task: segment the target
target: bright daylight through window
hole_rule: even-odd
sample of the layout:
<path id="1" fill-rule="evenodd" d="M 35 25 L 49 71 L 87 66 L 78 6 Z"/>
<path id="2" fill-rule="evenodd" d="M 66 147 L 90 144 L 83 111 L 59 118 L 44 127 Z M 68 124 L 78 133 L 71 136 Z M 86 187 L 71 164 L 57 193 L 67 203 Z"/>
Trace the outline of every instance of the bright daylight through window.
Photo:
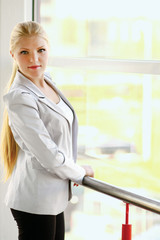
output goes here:
<path id="1" fill-rule="evenodd" d="M 159 198 L 159 190 L 160 182 L 159 178 L 160 156 L 159 146 L 160 138 L 160 130 L 159 126 L 160 118 L 160 77 L 150 70 L 151 75 L 145 73 L 122 72 L 112 71 L 105 70 L 88 64 L 86 68 L 81 67 L 85 61 L 101 59 L 102 63 L 106 60 L 120 59 L 137 63 L 137 61 L 153 61 L 160 60 L 160 23 L 159 0 L 138 1 L 122 0 L 93 0 L 41 0 L 39 11 L 40 21 L 48 33 L 50 41 L 50 54 L 49 69 L 56 83 L 70 100 L 77 113 L 79 121 L 79 135 L 78 160 L 80 164 L 87 163 L 91 164 L 95 171 L 96 178 L 118 186 L 126 188 L 148 196 Z M 120 240 L 124 208 L 121 202 L 80 187 L 76 190 L 66 215 L 68 219 L 66 229 L 68 236 L 67 240 L 88 240 L 88 233 L 91 240 L 104 239 Z M 132 210 L 131 222 L 134 226 L 133 233 L 133 240 L 149 240 L 147 233 L 152 230 L 152 238 L 158 235 L 157 228 L 160 224 L 157 220 L 157 216 L 131 206 Z M 79 61 L 79 65 L 69 65 L 70 60 Z M 85 226 L 85 221 L 91 222 L 90 226 Z M 58 65 L 54 59 L 58 60 L 60 64 Z M 64 60 L 68 65 L 63 64 Z"/>

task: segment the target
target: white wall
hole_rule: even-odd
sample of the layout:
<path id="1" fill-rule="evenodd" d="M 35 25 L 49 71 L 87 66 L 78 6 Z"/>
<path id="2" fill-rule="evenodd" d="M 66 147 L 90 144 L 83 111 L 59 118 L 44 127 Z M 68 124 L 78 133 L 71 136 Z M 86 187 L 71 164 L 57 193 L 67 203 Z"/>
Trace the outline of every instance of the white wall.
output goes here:
<path id="1" fill-rule="evenodd" d="M 4 91 L 4 89 L 9 79 L 12 69 L 12 60 L 9 54 L 9 40 L 11 31 L 14 25 L 19 22 L 32 19 L 32 1 L 30 0 L 0 0 L 0 127 L 2 122 L 3 103 L 2 99 Z M 8 182 L 7 184 L 0 182 L 0 240 L 17 240 L 17 228 L 15 223 L 11 215 L 10 211 L 4 204 L 4 198 Z M 0 168 L 0 177 L 2 172 Z"/>

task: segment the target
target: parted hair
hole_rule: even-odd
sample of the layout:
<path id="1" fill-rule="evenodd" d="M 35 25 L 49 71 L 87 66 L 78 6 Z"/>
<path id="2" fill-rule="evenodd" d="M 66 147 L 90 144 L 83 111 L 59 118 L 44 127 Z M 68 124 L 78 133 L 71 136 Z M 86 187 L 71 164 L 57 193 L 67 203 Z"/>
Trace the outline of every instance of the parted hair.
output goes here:
<path id="1" fill-rule="evenodd" d="M 19 149 L 19 147 L 14 138 L 11 129 L 10 130 L 8 115 L 6 107 L 4 110 L 2 127 L 1 134 L 0 151 L 1 155 L 1 159 L 4 166 L 4 180 L 6 181 L 11 175 L 13 170 L 16 163 L 17 158 Z M 40 24 L 36 22 L 32 21 L 28 21 L 26 22 L 22 22 L 17 24 L 13 29 L 11 33 L 10 40 L 10 50 L 13 54 L 21 38 L 26 37 L 38 36 L 41 37 L 47 41 L 48 44 L 48 39 L 46 33 Z M 15 61 L 14 60 L 13 66 L 12 73 L 9 81 L 7 85 L 7 92 L 9 91 L 12 84 L 14 80 L 18 67 Z"/>

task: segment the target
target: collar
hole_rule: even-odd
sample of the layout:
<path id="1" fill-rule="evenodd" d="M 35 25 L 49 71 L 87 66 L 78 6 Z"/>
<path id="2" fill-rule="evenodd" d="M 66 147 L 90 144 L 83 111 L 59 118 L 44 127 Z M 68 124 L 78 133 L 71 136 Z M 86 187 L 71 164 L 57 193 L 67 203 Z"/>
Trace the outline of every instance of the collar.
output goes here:
<path id="1" fill-rule="evenodd" d="M 47 98 L 46 97 L 43 92 L 41 92 L 39 88 L 30 80 L 21 73 L 18 70 L 17 72 L 14 81 L 11 87 L 11 89 L 15 88 L 18 86 L 16 85 L 21 86 L 25 88 L 28 88 L 34 94 L 38 97 L 40 101 L 47 105 L 54 110 L 66 118 L 64 112 L 57 105 L 52 102 Z M 75 113 L 73 108 L 69 101 L 66 98 L 61 92 L 55 85 L 53 82 L 49 73 L 45 72 L 44 74 L 44 78 L 46 82 L 47 82 L 56 90 L 59 95 L 71 109 L 75 117 Z"/>
<path id="2" fill-rule="evenodd" d="M 14 81 L 11 88 L 13 88 L 16 86 L 14 85 L 19 85 L 23 86 L 27 88 L 35 94 L 37 95 L 37 97 L 41 98 L 45 98 L 45 96 L 43 92 L 30 80 L 21 73 L 18 71 L 17 71 Z M 45 81 L 49 83 L 53 88 L 56 88 L 55 85 L 52 80 L 49 74 L 48 73 L 44 73 L 44 77 Z"/>

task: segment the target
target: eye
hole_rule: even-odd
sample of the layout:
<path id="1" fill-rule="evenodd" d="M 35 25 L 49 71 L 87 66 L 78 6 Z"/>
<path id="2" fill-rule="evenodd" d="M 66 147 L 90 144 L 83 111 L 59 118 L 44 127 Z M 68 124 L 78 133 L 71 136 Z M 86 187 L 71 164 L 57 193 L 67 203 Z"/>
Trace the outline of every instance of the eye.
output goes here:
<path id="1" fill-rule="evenodd" d="M 24 50 L 19 53 L 23 55 L 29 54 L 28 53 L 28 51 Z"/>
<path id="2" fill-rule="evenodd" d="M 46 51 L 46 49 L 44 48 L 42 48 L 37 51 L 40 53 Z"/>

